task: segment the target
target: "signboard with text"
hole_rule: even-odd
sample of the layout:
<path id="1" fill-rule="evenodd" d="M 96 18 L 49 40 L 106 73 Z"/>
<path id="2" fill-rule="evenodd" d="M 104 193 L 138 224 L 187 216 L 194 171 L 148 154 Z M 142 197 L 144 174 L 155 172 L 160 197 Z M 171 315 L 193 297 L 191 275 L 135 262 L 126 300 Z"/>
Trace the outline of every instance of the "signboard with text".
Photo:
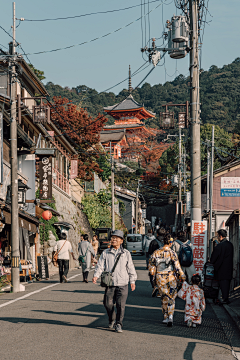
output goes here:
<path id="1" fill-rule="evenodd" d="M 39 167 L 39 179 L 40 199 L 43 200 L 52 199 L 52 156 L 40 156 Z"/>
<path id="2" fill-rule="evenodd" d="M 48 279 L 49 277 L 49 271 L 48 267 L 47 256 L 38 256 L 37 259 L 38 268 L 39 276 L 40 279 Z"/>
<path id="3" fill-rule="evenodd" d="M 78 161 L 76 158 L 75 160 L 71 160 L 71 177 L 70 175 L 71 179 L 72 179 L 76 178 L 78 175 Z"/>
<path id="4" fill-rule="evenodd" d="M 191 241 L 193 245 L 193 262 L 197 273 L 202 273 L 203 268 L 205 263 L 207 259 L 207 221 L 198 221 L 192 220 L 191 233 Z"/>
<path id="5" fill-rule="evenodd" d="M 221 177 L 221 197 L 240 197 L 240 177 Z"/>

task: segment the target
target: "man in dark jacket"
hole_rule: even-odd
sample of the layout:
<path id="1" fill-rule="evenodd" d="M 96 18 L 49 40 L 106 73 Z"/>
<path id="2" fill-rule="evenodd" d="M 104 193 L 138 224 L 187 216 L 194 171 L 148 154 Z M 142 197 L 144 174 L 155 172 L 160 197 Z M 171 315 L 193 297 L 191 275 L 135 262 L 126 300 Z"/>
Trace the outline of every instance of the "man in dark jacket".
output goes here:
<path id="1" fill-rule="evenodd" d="M 232 278 L 233 272 L 233 244 L 226 239 L 227 231 L 221 228 L 217 233 L 218 239 L 219 244 L 215 247 L 211 256 L 210 262 L 213 264 L 215 272 L 215 276 L 219 283 L 222 294 L 223 303 L 229 304 L 229 298 L 230 283 Z"/>
<path id="2" fill-rule="evenodd" d="M 150 257 L 152 255 L 154 251 L 163 247 L 164 245 L 163 240 L 166 233 L 166 231 L 162 226 L 161 228 L 157 230 L 157 238 L 152 240 L 150 243 L 148 251 Z"/>

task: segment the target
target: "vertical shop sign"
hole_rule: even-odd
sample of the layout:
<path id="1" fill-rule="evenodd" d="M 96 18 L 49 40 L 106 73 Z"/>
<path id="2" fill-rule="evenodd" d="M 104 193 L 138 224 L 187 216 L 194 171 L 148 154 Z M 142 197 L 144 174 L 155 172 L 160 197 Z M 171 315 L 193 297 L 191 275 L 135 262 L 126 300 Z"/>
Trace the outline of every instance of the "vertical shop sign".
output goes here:
<path id="1" fill-rule="evenodd" d="M 39 276 L 40 279 L 48 279 L 49 277 L 49 272 L 48 267 L 47 256 L 38 256 L 37 259 L 38 268 Z"/>
<path id="2" fill-rule="evenodd" d="M 43 200 L 52 199 L 52 156 L 40 156 L 39 167 L 39 177 L 40 177 L 39 181 L 40 195 L 40 199 Z"/>
<path id="3" fill-rule="evenodd" d="M 71 179 L 72 179 L 76 178 L 78 175 L 78 160 L 71 160 L 71 177 L 70 175 Z"/>
<path id="4" fill-rule="evenodd" d="M 203 267 L 207 259 L 207 221 L 198 221 L 192 220 L 191 233 L 191 241 L 193 245 L 193 261 L 195 268 L 198 273 L 202 273 Z"/>

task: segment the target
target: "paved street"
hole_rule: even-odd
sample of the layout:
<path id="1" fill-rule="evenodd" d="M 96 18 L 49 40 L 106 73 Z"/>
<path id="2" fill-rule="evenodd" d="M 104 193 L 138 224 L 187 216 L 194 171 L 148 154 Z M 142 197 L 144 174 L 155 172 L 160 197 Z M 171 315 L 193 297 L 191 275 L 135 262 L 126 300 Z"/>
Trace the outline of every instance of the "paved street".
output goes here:
<path id="1" fill-rule="evenodd" d="M 205 359 L 228 360 L 236 358 L 232 352 L 232 348 L 240 354 L 240 335 L 234 324 L 223 308 L 208 305 L 203 317 L 203 325 L 195 329 L 188 329 L 183 322 L 184 308 L 184 302 L 178 298 L 173 328 L 167 328 L 162 322 L 161 304 L 160 299 L 151 298 L 151 288 L 149 283 L 144 259 L 136 256 L 134 262 L 138 273 L 137 290 L 129 295 L 124 324 L 124 333 L 118 334 L 107 329 L 108 322 L 102 302 L 103 296 L 102 288 L 91 283 L 87 284 L 82 282 L 81 269 L 70 272 L 71 283 L 59 284 L 57 275 L 49 281 L 27 285 L 26 292 L 18 294 L 5 294 L 0 296 L 1 360 L 18 359 L 73 359 L 98 360 L 107 359 L 111 360 L 134 359 L 158 359 L 162 360 L 175 359 L 200 360 Z"/>

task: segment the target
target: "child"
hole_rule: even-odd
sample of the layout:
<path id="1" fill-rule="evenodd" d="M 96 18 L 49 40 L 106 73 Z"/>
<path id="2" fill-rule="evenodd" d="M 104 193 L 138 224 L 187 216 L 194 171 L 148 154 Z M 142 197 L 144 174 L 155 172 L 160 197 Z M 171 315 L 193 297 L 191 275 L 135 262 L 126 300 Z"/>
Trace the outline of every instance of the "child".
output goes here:
<path id="1" fill-rule="evenodd" d="M 186 300 L 185 313 L 185 322 L 187 322 L 187 326 L 190 327 L 196 327 L 196 324 L 201 324 L 201 317 L 202 313 L 205 309 L 205 301 L 204 294 L 203 290 L 199 288 L 199 285 L 201 281 L 201 277 L 197 274 L 194 274 L 191 279 L 191 281 L 192 285 L 190 285 L 185 281 L 181 289 L 178 293 L 178 296 L 184 300 Z"/>

